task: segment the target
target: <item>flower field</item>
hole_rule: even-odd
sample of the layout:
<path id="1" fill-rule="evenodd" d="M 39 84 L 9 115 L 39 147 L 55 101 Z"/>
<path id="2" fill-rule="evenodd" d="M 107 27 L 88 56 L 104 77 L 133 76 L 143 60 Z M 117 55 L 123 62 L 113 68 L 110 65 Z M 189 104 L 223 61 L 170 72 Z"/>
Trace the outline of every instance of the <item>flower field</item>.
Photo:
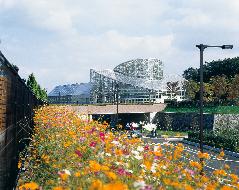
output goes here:
<path id="1" fill-rule="evenodd" d="M 67 107 L 53 106 L 46 106 L 37 110 L 35 116 L 35 130 L 28 151 L 26 159 L 23 156 L 19 163 L 19 168 L 22 168 L 18 184 L 18 189 L 22 190 L 27 189 L 43 189 L 64 190 L 71 189 L 79 190 L 83 189 L 98 190 L 125 190 L 129 189 L 146 190 L 156 189 L 160 190 L 167 189 L 184 189 L 188 190 L 195 189 L 218 189 L 227 190 L 239 188 L 237 176 L 231 173 L 227 165 L 223 165 L 221 169 L 213 172 L 213 175 L 207 176 L 206 174 L 202 176 L 200 173 L 202 167 L 200 163 L 196 161 L 187 161 L 190 156 L 184 152 L 184 148 L 181 143 L 176 146 L 166 143 L 160 145 L 145 143 L 139 138 L 129 138 L 125 135 L 121 133 L 113 133 L 107 130 L 108 126 L 107 123 L 102 124 L 92 121 L 83 120 L 81 116 L 71 111 Z M 199 158 L 210 159 L 208 154 L 198 153 Z M 219 156 L 223 156 L 222 152 Z"/>

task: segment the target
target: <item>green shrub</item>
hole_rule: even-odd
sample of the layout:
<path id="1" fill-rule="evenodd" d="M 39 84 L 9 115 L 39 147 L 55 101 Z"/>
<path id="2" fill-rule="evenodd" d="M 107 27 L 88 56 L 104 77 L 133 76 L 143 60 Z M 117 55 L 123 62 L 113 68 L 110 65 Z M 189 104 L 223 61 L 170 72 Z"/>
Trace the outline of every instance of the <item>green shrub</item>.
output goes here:
<path id="1" fill-rule="evenodd" d="M 227 134 L 216 134 L 212 131 L 204 131 L 203 134 L 203 143 L 217 148 L 222 148 L 226 150 L 234 151 L 235 152 L 239 152 L 239 139 L 238 135 L 232 134 L 234 133 L 230 131 L 229 130 Z M 197 131 L 192 131 L 188 132 L 188 139 L 195 142 L 199 142 L 200 137 L 200 133 Z"/>

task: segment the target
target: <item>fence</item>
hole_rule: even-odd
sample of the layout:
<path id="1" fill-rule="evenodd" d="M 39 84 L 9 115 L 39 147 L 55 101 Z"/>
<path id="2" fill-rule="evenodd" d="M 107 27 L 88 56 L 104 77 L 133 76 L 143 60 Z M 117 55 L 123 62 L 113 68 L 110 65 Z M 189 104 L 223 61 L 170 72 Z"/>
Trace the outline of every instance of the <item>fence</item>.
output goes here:
<path id="1" fill-rule="evenodd" d="M 26 85 L 24 81 L 18 74 L 18 69 L 10 64 L 8 61 L 0 51 L 0 189 L 2 190 L 9 189 L 13 189 L 15 185 L 18 169 L 17 165 L 18 161 L 18 156 L 19 152 L 22 148 L 27 139 L 31 136 L 33 125 L 33 109 L 42 103 L 35 97 L 30 89 Z"/>

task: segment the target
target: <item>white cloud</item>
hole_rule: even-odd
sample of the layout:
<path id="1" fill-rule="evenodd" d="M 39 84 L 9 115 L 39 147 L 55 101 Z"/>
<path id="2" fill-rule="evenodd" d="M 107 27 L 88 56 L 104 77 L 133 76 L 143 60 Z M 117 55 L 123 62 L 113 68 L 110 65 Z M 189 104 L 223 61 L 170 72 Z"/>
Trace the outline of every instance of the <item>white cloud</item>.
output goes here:
<path id="1" fill-rule="evenodd" d="M 236 56 L 238 51 L 237 42 L 239 30 L 238 19 L 239 21 L 239 4 L 238 0 L 213 0 L 209 1 L 205 0 L 172 0 L 168 1 L 158 0 L 94 0 L 90 1 L 76 0 L 0 0 L 0 19 L 1 23 L 6 24 L 0 30 L 5 39 L 3 46 L 9 58 L 14 60 L 15 64 L 19 65 L 21 74 L 25 76 L 31 72 L 35 72 L 43 86 L 45 86 L 49 89 L 53 88 L 55 84 L 74 82 L 88 81 L 90 68 L 102 69 L 111 68 L 122 62 L 136 58 L 156 57 L 163 60 L 167 72 L 180 73 L 189 66 L 198 66 L 198 51 L 195 45 L 199 43 L 219 44 L 228 43 L 232 43 L 236 46 L 234 50 L 227 51 L 209 50 L 205 51 L 205 59 L 208 60 L 232 56 Z M 1 10 L 3 15 L 5 20 L 1 20 Z"/>

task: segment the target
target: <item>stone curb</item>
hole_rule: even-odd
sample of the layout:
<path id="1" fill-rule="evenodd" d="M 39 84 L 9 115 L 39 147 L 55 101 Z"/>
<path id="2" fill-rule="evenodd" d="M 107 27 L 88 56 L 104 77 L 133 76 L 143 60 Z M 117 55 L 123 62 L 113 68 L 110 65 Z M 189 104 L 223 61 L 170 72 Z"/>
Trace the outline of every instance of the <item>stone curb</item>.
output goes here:
<path id="1" fill-rule="evenodd" d="M 227 155 L 234 157 L 239 158 L 239 153 L 234 152 L 226 150 L 224 150 L 224 153 Z M 203 146 L 205 149 L 213 151 L 219 153 L 221 152 L 221 149 L 212 147 L 207 145 L 203 145 Z M 181 141 L 186 144 L 192 145 L 198 147 L 199 147 L 199 143 L 192 142 L 184 139 Z"/>
<path id="2" fill-rule="evenodd" d="M 177 141 L 181 141 L 185 138 L 183 137 L 166 137 L 168 138 L 162 137 L 150 137 L 142 136 L 143 139 L 152 139 L 156 140 L 154 139 L 162 140 Z"/>

